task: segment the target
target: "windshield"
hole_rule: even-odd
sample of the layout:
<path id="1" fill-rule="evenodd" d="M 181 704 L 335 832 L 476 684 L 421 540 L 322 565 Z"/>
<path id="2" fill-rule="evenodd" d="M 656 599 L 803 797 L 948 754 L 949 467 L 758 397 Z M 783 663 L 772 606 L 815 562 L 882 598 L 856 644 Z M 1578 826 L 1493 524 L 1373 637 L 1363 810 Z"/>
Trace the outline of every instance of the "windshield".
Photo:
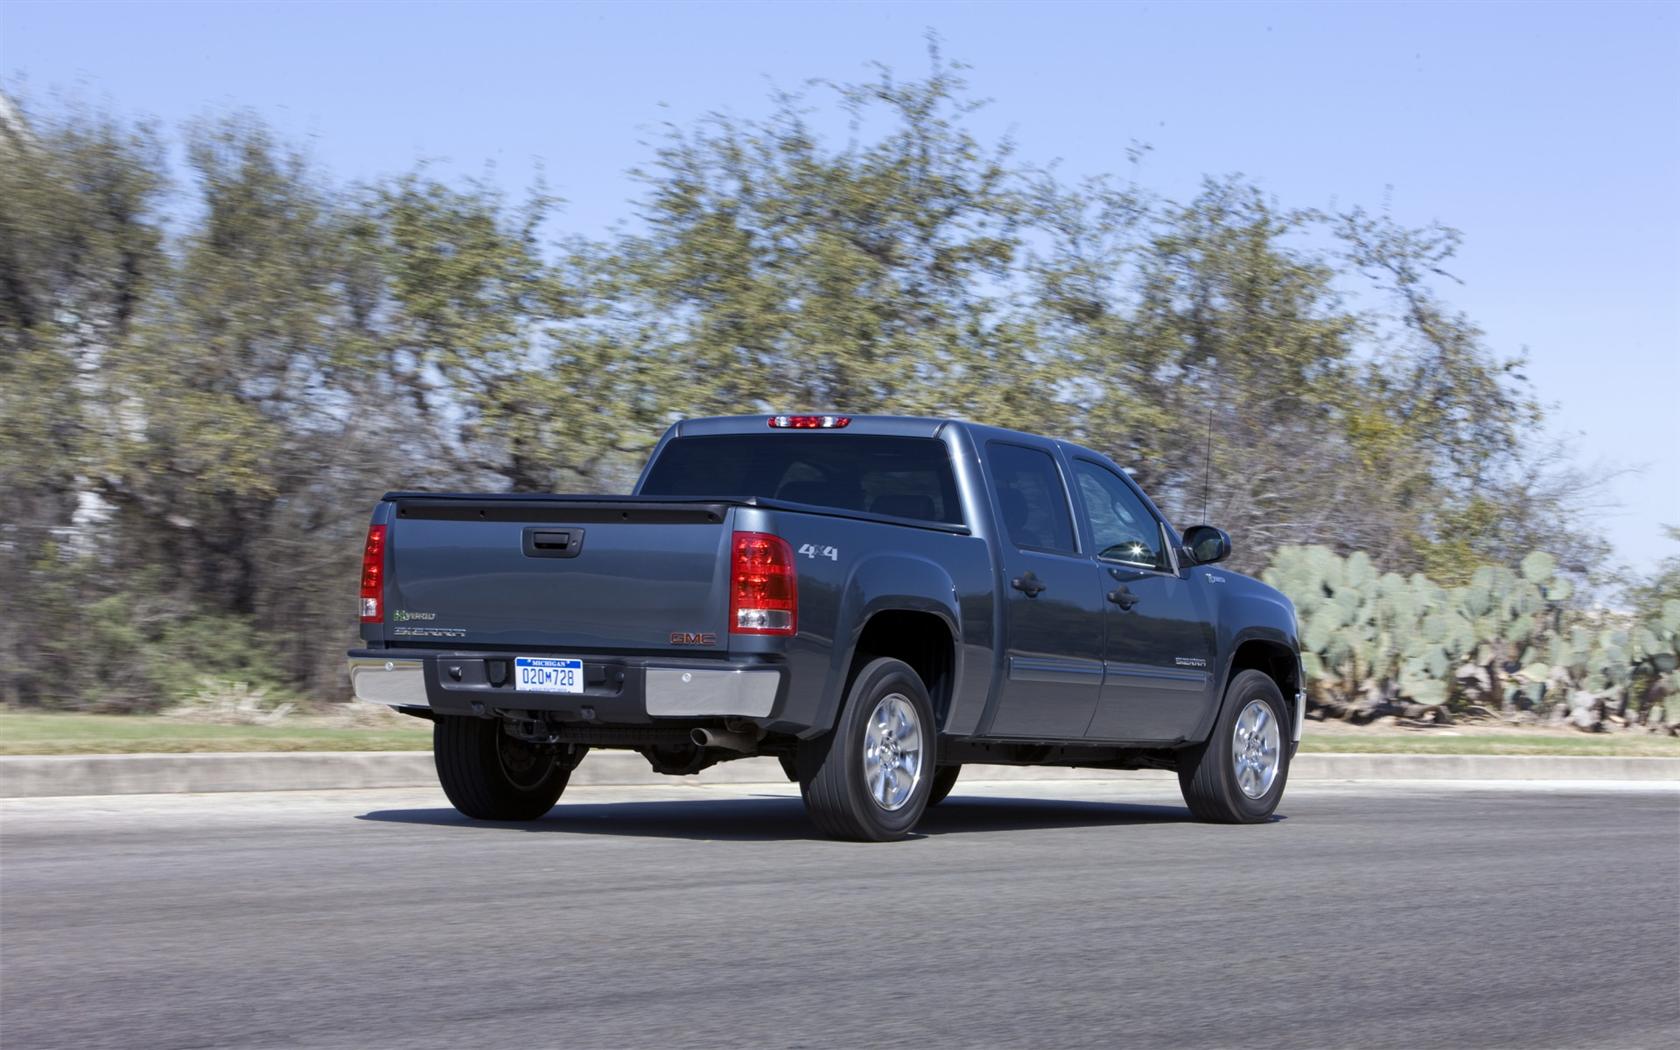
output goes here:
<path id="1" fill-rule="evenodd" d="M 656 458 L 640 491 L 643 495 L 741 498 L 761 497 L 904 518 L 960 524 L 963 520 L 946 445 L 936 439 L 854 434 L 782 432 L 778 433 L 687 437 L 670 441 Z"/>

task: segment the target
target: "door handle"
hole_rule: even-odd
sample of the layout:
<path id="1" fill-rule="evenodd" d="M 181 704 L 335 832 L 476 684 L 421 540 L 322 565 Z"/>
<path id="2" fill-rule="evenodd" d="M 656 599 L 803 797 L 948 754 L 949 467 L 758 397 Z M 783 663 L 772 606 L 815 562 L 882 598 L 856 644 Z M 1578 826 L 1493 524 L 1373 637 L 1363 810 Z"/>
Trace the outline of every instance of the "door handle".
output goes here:
<path id="1" fill-rule="evenodd" d="M 1021 575 L 1012 579 L 1011 584 L 1013 588 L 1023 592 L 1029 598 L 1035 598 L 1040 593 L 1046 590 L 1048 586 L 1029 570 Z"/>
<path id="2" fill-rule="evenodd" d="M 1118 588 L 1106 594 L 1107 600 L 1117 605 L 1124 611 L 1128 611 L 1139 602 L 1140 596 L 1129 591 L 1127 587 L 1123 585 Z"/>

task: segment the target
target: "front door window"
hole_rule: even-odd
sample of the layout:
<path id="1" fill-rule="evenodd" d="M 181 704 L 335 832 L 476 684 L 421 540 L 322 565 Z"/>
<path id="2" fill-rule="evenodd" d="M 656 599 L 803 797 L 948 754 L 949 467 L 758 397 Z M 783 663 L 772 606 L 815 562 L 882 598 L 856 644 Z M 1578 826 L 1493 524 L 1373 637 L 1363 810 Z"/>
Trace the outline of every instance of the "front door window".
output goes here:
<path id="1" fill-rule="evenodd" d="M 1101 560 L 1152 571 L 1171 572 L 1172 568 L 1162 529 L 1130 486 L 1107 469 L 1084 460 L 1076 460 L 1074 464 L 1076 487 L 1089 519 L 1094 539 L 1094 554 Z"/>

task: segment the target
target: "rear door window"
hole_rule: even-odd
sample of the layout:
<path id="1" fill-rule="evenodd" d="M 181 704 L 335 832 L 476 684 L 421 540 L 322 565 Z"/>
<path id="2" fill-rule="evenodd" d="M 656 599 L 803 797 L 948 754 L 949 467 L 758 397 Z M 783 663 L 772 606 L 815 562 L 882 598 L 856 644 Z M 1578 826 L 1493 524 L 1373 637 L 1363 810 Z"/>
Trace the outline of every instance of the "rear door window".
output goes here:
<path id="1" fill-rule="evenodd" d="M 989 442 L 987 468 L 1007 533 L 1012 543 L 1021 548 L 1071 554 L 1077 551 L 1073 522 L 1066 489 L 1054 457 L 1045 450 L 1004 442 Z"/>

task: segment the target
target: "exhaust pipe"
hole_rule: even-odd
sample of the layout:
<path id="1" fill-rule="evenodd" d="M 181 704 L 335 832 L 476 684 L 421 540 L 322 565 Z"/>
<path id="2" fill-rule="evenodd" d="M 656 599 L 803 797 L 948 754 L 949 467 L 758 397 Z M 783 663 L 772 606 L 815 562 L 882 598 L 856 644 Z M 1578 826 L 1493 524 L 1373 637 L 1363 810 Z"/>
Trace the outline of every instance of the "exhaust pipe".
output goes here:
<path id="1" fill-rule="evenodd" d="M 697 747 L 729 750 L 744 754 L 751 754 L 757 751 L 758 736 L 752 734 L 723 730 L 698 728 L 691 731 L 691 740 Z"/>

